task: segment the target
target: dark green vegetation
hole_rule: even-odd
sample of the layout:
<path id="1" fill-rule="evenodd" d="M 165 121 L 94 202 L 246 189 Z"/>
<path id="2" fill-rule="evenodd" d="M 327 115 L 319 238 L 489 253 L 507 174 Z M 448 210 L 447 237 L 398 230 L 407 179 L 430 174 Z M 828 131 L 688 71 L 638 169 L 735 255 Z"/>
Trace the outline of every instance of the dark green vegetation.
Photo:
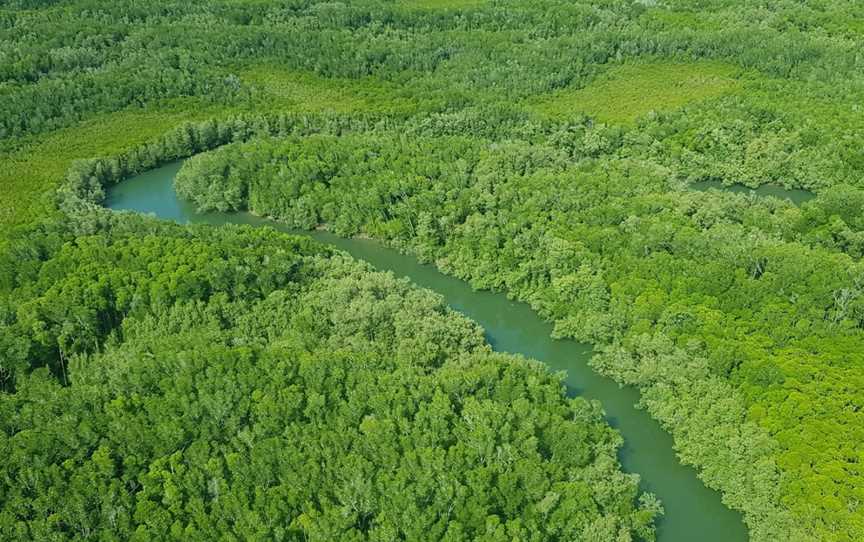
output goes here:
<path id="1" fill-rule="evenodd" d="M 466 281 L 442 273 L 434 265 L 420 262 L 411 254 L 402 254 L 377 240 L 359 237 L 342 237 L 323 230 L 298 230 L 284 224 L 242 212 L 219 212 L 197 213 L 193 204 L 179 199 L 174 188 L 175 178 L 184 161 L 177 161 L 133 177 L 108 189 L 105 204 L 109 209 L 151 213 L 158 217 L 186 223 L 203 223 L 211 225 L 239 224 L 273 228 L 293 234 L 306 236 L 347 252 L 354 257 L 368 262 L 380 270 L 388 270 L 440 295 L 445 303 L 482 326 L 487 341 L 496 351 L 521 354 L 541 361 L 552 371 L 562 371 L 568 395 L 599 401 L 607 418 L 625 440 L 617 455 L 625 471 L 639 473 L 641 489 L 654 494 L 662 502 L 664 513 L 657 526 L 656 539 L 667 542 L 688 542 L 697 536 L 701 542 L 727 542 L 747 539 L 747 531 L 740 514 L 722 505 L 720 494 L 708 488 L 698 479 L 694 470 L 680 463 L 674 451 L 672 439 L 648 412 L 638 408 L 639 393 L 634 387 L 623 387 L 610 378 L 601 375 L 588 365 L 594 351 L 590 345 L 551 337 L 553 325 L 539 316 L 529 305 L 511 300 L 502 292 L 474 290 Z"/>
<path id="2" fill-rule="evenodd" d="M 636 478 L 618 471 L 615 454 L 621 438 L 601 420 L 599 405 L 565 397 L 560 382 L 536 362 L 489 352 L 478 326 L 448 310 L 436 296 L 307 241 L 270 231 L 247 228 L 183 228 L 125 217 L 94 234 L 74 237 L 59 231 L 39 231 L 14 239 L 0 267 L 5 292 L 0 342 L 17 377 L 14 392 L 0 395 L 0 451 L 4 457 L 0 535 L 4 540 L 118 539 L 445 540 L 651 539 L 655 506 L 649 499 L 636 508 Z"/>
<path id="3" fill-rule="evenodd" d="M 191 198 L 202 210 L 251 210 L 301 228 L 324 223 L 340 236 L 367 234 L 413 252 L 481 288 L 503 289 L 528 302 L 542 315 L 556 323 L 555 334 L 613 346 L 596 358 L 596 365 L 607 374 L 641 387 L 646 405 L 676 432 L 684 459 L 697 464 L 721 463 L 735 468 L 711 473 L 710 480 L 739 503 L 759 503 L 771 521 L 783 521 L 766 500 L 780 488 L 813 506 L 831 507 L 855 498 L 861 483 L 856 443 L 864 441 L 864 421 L 856 408 L 864 382 L 855 368 L 861 366 L 863 308 L 860 298 L 864 270 L 858 262 L 860 251 L 820 235 L 820 217 L 861 216 L 864 200 L 851 189 L 829 189 L 802 209 L 781 200 L 698 192 L 668 192 L 666 174 L 620 159 L 606 167 L 573 165 L 567 153 L 553 146 L 508 144 L 492 147 L 459 137 L 381 137 L 365 134 L 361 136 L 316 136 L 234 144 L 189 159 L 177 177 L 178 194 Z M 760 424 L 774 440 L 773 444 L 755 427 Z M 712 439 L 721 430 L 723 442 Z"/>
<path id="4" fill-rule="evenodd" d="M 123 323 L 132 312 L 99 312 L 96 321 L 87 308 L 122 286 L 81 276 L 68 310 L 48 304 L 44 329 L 30 320 L 41 296 L 39 274 L 60 251 L 51 235 L 77 246 L 73 233 L 111 246 L 114 230 L 132 218 L 106 219 L 91 203 L 100 201 L 104 185 L 175 157 L 232 145 L 192 159 L 181 176 L 179 187 L 203 208 L 249 208 L 307 228 L 326 223 L 335 233 L 373 235 L 480 286 L 501 289 L 529 302 L 556 325 L 557 334 L 597 342 L 594 366 L 624 382 L 639 386 L 644 404 L 672 432 L 683 461 L 698 466 L 703 480 L 723 491 L 727 504 L 744 512 L 754 540 L 864 540 L 864 38 L 861 3 L 849 1 L 495 1 L 354 2 L 12 0 L 0 8 L 0 222 L 26 241 L 0 241 L 14 275 L 4 269 L 0 283 L 5 438 L 47 439 L 53 426 L 24 402 L 32 379 L 56 387 L 59 406 L 86 400 L 86 367 L 152 363 Z M 13 505 L 6 486 L 33 497 L 71 456 L 105 457 L 93 440 L 79 443 L 69 438 L 66 455 L 48 459 L 17 486 L 8 481 L 0 496 L 5 512 Z M 816 192 L 817 197 L 799 207 L 783 200 L 714 191 L 698 192 L 687 187 L 702 182 L 779 186 Z M 49 508 L 15 504 L 15 516 L 56 521 L 57 537 L 83 536 Z M 159 333 L 162 363 L 198 344 Z M 95 165 L 77 166 L 57 198 L 54 193 L 74 157 L 117 157 Z M 176 304 L 197 297 L 178 277 Z M 251 355 L 264 360 L 277 345 L 263 344 Z M 159 134 L 186 121 L 220 120 Z M 203 229 L 178 234 L 215 242 Z M 153 326 L 168 325 L 169 318 L 150 317 Z"/>

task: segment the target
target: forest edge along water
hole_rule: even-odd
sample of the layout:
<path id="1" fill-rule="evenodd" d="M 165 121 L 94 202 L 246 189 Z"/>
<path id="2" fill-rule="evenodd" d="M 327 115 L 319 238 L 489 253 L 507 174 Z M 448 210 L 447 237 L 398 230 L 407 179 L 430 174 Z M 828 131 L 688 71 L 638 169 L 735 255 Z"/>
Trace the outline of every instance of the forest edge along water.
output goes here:
<path id="1" fill-rule="evenodd" d="M 522 355 L 542 361 L 553 371 L 564 371 L 568 393 L 600 401 L 609 423 L 619 431 L 625 440 L 618 456 L 625 470 L 641 475 L 641 488 L 656 495 L 662 502 L 665 512 L 657 526 L 657 539 L 661 542 L 695 541 L 710 542 L 730 542 L 747 540 L 748 536 L 740 514 L 722 505 L 719 493 L 704 486 L 692 468 L 680 464 L 674 452 L 672 437 L 643 410 L 637 409 L 638 391 L 595 373 L 587 364 L 593 352 L 591 345 L 551 338 L 552 324 L 544 321 L 526 304 L 508 299 L 505 294 L 473 290 L 468 283 L 440 272 L 432 265 L 419 263 L 413 256 L 402 254 L 373 240 L 342 238 L 324 231 L 301 231 L 246 213 L 197 213 L 193 204 L 179 199 L 174 190 L 173 180 L 182 165 L 181 160 L 144 173 L 115 185 L 107 193 L 106 206 L 111 209 L 151 213 L 158 217 L 183 223 L 240 224 L 271 227 L 287 233 L 306 236 L 335 247 L 382 270 L 409 278 L 414 284 L 438 293 L 449 306 L 477 322 L 484 328 L 487 340 L 495 350 Z"/>
<path id="2" fill-rule="evenodd" d="M 621 433 L 625 441 L 619 455 L 624 470 L 641 475 L 641 488 L 656 495 L 662 502 L 666 514 L 658 521 L 657 540 L 663 542 L 693 541 L 708 542 L 730 542 L 748 540 L 741 514 L 724 506 L 719 493 L 704 486 L 693 469 L 679 463 L 674 451 L 672 437 L 643 410 L 637 409 L 638 391 L 595 373 L 587 364 L 593 352 L 590 345 L 551 338 L 552 325 L 540 319 L 528 305 L 508 299 L 505 294 L 473 290 L 467 282 L 442 274 L 433 265 L 419 263 L 413 256 L 399 253 L 372 240 L 341 238 L 324 231 L 298 231 L 273 221 L 242 213 L 196 213 L 193 204 L 178 199 L 172 182 L 183 162 L 178 161 L 139 175 L 116 185 L 108 191 L 106 205 L 109 209 L 151 213 L 158 217 L 183 223 L 240 224 L 271 227 L 287 233 L 306 236 L 333 246 L 369 263 L 378 269 L 407 277 L 415 284 L 439 293 L 449 306 L 477 322 L 485 329 L 487 340 L 495 350 L 522 355 L 542 361 L 553 371 L 564 371 L 568 393 L 600 401 L 609 423 Z"/>

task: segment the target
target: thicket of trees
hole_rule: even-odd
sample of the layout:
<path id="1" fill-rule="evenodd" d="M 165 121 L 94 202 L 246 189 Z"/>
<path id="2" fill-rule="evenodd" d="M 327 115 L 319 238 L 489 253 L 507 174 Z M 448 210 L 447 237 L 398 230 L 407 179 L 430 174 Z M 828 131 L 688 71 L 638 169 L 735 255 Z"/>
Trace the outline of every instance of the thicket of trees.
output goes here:
<path id="1" fill-rule="evenodd" d="M 860 122 L 843 126 L 862 96 L 860 45 L 855 38 L 853 8 L 838 0 L 808 7 L 790 0 L 765 6 L 757 2 L 709 2 L 695 10 L 689 6 L 651 6 L 636 2 L 578 3 L 550 0 L 529 5 L 521 2 L 445 2 L 444 9 L 421 9 L 405 3 L 374 0 L 348 3 L 307 0 L 279 2 L 81 1 L 48 4 L 43 10 L 7 8 L 0 11 L 0 138 L 37 133 L 69 124 L 88 115 L 127 107 L 153 107 L 173 98 L 192 96 L 230 108 L 245 108 L 257 90 L 244 76 L 250 66 L 268 65 L 273 70 L 310 72 L 325 77 L 373 77 L 397 83 L 403 97 L 421 102 L 433 95 L 441 113 L 494 104 L 506 107 L 563 88 L 584 86 L 610 66 L 644 57 L 685 62 L 703 59 L 724 61 L 759 74 L 746 93 L 716 115 L 740 117 L 741 126 L 725 122 L 741 146 L 758 138 L 747 125 L 758 120 L 757 132 L 771 130 L 769 140 L 782 149 L 803 136 L 806 150 L 819 137 L 820 146 L 843 146 L 846 155 L 833 167 L 853 158 L 860 167 L 864 154 L 845 136 L 861 132 Z M 687 121 L 690 130 L 704 125 L 698 116 Z M 711 128 L 718 128 L 717 116 L 712 117 Z M 812 153 L 821 159 L 835 153 Z"/>
<path id="2" fill-rule="evenodd" d="M 620 380 L 640 386 L 647 406 L 677 434 L 684 459 L 705 467 L 705 478 L 751 515 L 754 531 L 768 537 L 793 532 L 802 537 L 819 536 L 819 529 L 842 524 L 850 541 L 862 526 L 855 506 L 862 482 L 856 445 L 863 438 L 861 412 L 848 406 L 860 401 L 862 381 L 853 374 L 864 362 L 859 351 L 864 339 L 864 268 L 860 266 L 862 192 L 842 185 L 826 190 L 801 208 L 781 200 L 716 192 L 670 191 L 670 171 L 625 143 L 614 154 L 579 160 L 566 145 L 516 143 L 496 144 L 478 138 L 363 135 L 290 137 L 234 143 L 188 159 L 176 178 L 177 193 L 194 201 L 202 211 L 250 210 L 304 229 L 324 224 L 342 236 L 369 235 L 414 253 L 480 288 L 505 290 L 529 302 L 540 314 L 556 323 L 556 334 L 609 346 L 595 361 L 598 368 Z M 846 244 L 824 234 L 827 227 L 848 232 Z M 787 507 L 815 522 L 804 527 L 787 513 Z"/>
<path id="3" fill-rule="evenodd" d="M 375 367 L 417 386 L 440 386 L 466 358 L 455 345 L 432 369 L 419 361 L 438 339 L 416 344 L 416 358 L 402 355 L 395 343 L 360 333 L 350 337 L 281 315 L 290 337 L 248 329 L 236 344 L 227 327 L 252 320 L 264 293 L 285 288 L 286 307 L 314 290 L 319 279 L 268 275 L 264 249 L 214 279 L 195 270 L 245 250 L 230 234 L 160 226 L 130 217 L 114 218 L 96 208 L 109 184 L 168 160 L 189 156 L 177 189 L 204 209 L 250 209 L 305 228 L 323 224 L 341 235 L 371 234 L 484 288 L 505 289 L 556 323 L 556 333 L 596 342 L 598 370 L 640 387 L 645 405 L 674 435 L 682 457 L 734 507 L 744 511 L 754 540 L 858 540 L 864 538 L 861 435 L 864 212 L 864 62 L 860 5 L 850 0 L 603 2 L 485 0 L 242 1 L 14 0 L 0 7 L 0 158 L 8 170 L 29 179 L 43 140 L 74 141 L 79 122 L 132 112 L 170 112 L 211 121 L 183 124 L 149 144 L 77 163 L 54 198 L 58 213 L 0 240 L 0 374 L 4 452 L 15 460 L 3 472 L 0 500 L 9 537 L 117 536 L 211 538 L 217 530 L 267 528 L 291 516 L 298 522 L 262 537 L 335 536 L 332 502 L 275 510 L 276 497 L 256 495 L 225 458 L 264 436 L 175 423 L 156 412 L 193 399 L 189 388 L 167 382 L 174 369 L 198 383 L 203 358 L 218 359 L 214 383 L 236 380 L 241 362 L 271 379 L 284 354 L 284 383 L 314 386 L 299 370 L 319 359 L 341 368 L 365 359 L 364 383 L 376 382 Z M 555 458 L 543 447 L 530 468 L 550 496 L 547 512 L 519 504 L 539 494 L 524 491 L 500 506 L 485 535 L 521 537 L 522 529 L 561 539 L 588 528 L 604 541 L 615 529 L 638 536 L 649 531 L 652 502 L 636 512 L 632 484 L 612 467 L 570 469 L 596 475 L 574 502 L 556 488 Z M 713 97 L 608 126 L 577 102 L 544 115 L 541 105 L 574 91 L 594 93 L 592 103 L 603 103 L 611 84 L 639 95 L 624 79 L 591 86 L 623 64 L 688 66 L 707 61 L 722 64 L 735 82 Z M 121 247 L 156 242 L 144 232 L 211 246 L 164 276 L 159 269 L 174 255 L 154 248 L 148 266 L 133 270 Z M 697 181 L 806 188 L 819 196 L 801 207 L 779 200 L 685 189 Z M 429 523 L 401 523 L 373 490 L 351 506 L 372 506 L 382 525 L 441 534 Z M 161 449 L 92 421 L 89 415 L 126 427 L 162 427 Z M 582 404 L 583 424 L 606 451 L 615 447 L 592 408 Z M 554 383 L 542 379 L 551 403 L 531 395 L 539 415 L 564 407 Z M 385 537 L 357 507 L 347 515 L 359 536 Z M 323 468 L 318 479 L 330 499 L 351 498 L 333 473 Z M 435 403 L 426 389 L 396 390 L 391 393 L 416 405 Z M 472 361 L 482 373 L 500 361 L 472 342 Z M 317 433 L 339 447 L 344 434 L 373 440 L 360 428 Z M 623 505 L 586 512 L 611 486 Z M 451 536 L 479 537 L 481 526 L 472 515 Z M 507 362 L 513 381 L 532 378 L 536 369 Z M 337 261 L 291 240 L 288 253 Z M 565 502 L 576 508 L 567 527 L 552 516 Z M 135 416 L 110 401 L 137 394 Z M 210 506 L 224 487 L 233 490 L 231 505 Z M 56 259 L 69 251 L 92 254 L 93 261 Z M 238 413 L 255 411 L 249 398 L 230 404 Z M 321 92 L 321 81 L 332 81 L 344 94 Z M 504 400 L 494 399 L 485 413 L 491 421 Z M 374 411 L 408 416 L 394 403 Z M 117 270 L 97 266 L 108 250 Z M 453 467 L 446 473 L 461 484 L 467 474 Z M 368 468 L 391 469 L 391 455 Z M 221 394 L 211 390 L 200 396 L 207 405 Z M 141 461 L 124 470 L 121 454 Z M 17 184 L 7 198 L 25 200 Z M 347 450 L 363 466 L 364 450 Z M 361 108 L 372 93 L 374 114 Z M 252 264 L 265 267 L 259 284 Z M 256 382 L 237 388 L 254 394 Z M 60 178 L 38 180 L 52 188 Z"/>
<path id="4" fill-rule="evenodd" d="M 0 315 L 5 393 L 0 393 L 0 449 L 5 459 L 0 485 L 0 538 L 11 540 L 119 539 L 210 540 L 220 538 L 298 540 L 608 540 L 653 539 L 653 520 L 660 507 L 646 494 L 637 502 L 637 476 L 621 473 L 615 456 L 621 438 L 603 422 L 599 405 L 566 397 L 561 382 L 538 363 L 491 352 L 479 327 L 445 307 L 438 297 L 303 239 L 251 228 L 183 228 L 146 219 L 110 218 L 98 235 L 73 237 L 64 229 L 35 231 L 16 237 L 0 262 L 3 293 Z"/>

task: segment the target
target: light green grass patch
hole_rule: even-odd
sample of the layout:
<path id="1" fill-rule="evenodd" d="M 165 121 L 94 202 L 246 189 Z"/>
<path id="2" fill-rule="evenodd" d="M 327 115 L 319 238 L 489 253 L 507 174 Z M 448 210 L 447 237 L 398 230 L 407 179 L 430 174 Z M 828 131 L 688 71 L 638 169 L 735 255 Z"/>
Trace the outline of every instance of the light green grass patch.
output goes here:
<path id="1" fill-rule="evenodd" d="M 341 78 L 324 78 L 314 74 L 287 70 L 270 66 L 260 66 L 241 71 L 241 79 L 250 86 L 272 107 L 282 110 L 315 113 L 331 112 L 336 113 L 346 113 L 361 112 L 407 114 L 416 111 L 417 103 L 400 93 L 400 89 L 397 85 L 372 78 L 353 79 Z"/>
<path id="2" fill-rule="evenodd" d="M 564 89 L 544 98 L 533 100 L 526 105 L 528 109 L 542 116 L 558 119 L 563 119 L 581 114 L 589 115 L 599 121 L 614 124 L 631 124 L 638 118 L 652 111 L 667 111 L 677 109 L 685 105 L 736 91 L 742 85 L 737 77 L 741 69 L 727 64 L 710 62 L 692 63 L 651 63 L 622 65 L 611 69 L 586 87 L 579 89 Z"/>
<path id="3" fill-rule="evenodd" d="M 410 0 L 403 3 L 402 7 L 417 9 L 431 10 L 442 9 L 461 9 L 481 7 L 487 3 L 487 0 Z"/>
<path id="4" fill-rule="evenodd" d="M 718 29 L 715 12 L 703 10 L 697 11 L 677 11 L 663 7 L 652 7 L 644 11 L 641 17 L 650 28 L 674 29 L 678 30 L 685 29 L 710 32 Z"/>
<path id="5" fill-rule="evenodd" d="M 168 110 L 127 110 L 95 116 L 74 126 L 31 137 L 24 141 L 14 150 L 0 151 L 0 161 L 4 166 L 0 171 L 0 181 L 4 194 L 0 199 L 0 231 L 10 226 L 28 222 L 51 211 L 45 196 L 56 187 L 73 161 L 77 159 L 119 154 L 157 137 L 183 121 L 202 120 L 213 116 L 214 111 L 201 106 L 198 101 L 187 103 L 177 103 Z"/>
<path id="6" fill-rule="evenodd" d="M 5 165 L 0 172 L 0 181 L 5 197 L 0 198 L 0 231 L 13 225 L 28 222 L 51 211 L 46 195 L 55 189 L 73 160 L 119 154 L 157 137 L 184 121 L 203 120 L 232 112 L 253 111 L 264 105 L 269 111 L 304 112 L 316 113 L 325 112 L 343 113 L 360 112 L 409 114 L 417 110 L 417 102 L 399 95 L 399 86 L 372 79 L 331 79 L 264 66 L 242 72 L 241 78 L 259 91 L 260 103 L 238 106 L 230 110 L 219 106 L 207 106 L 194 99 L 179 99 L 152 106 L 146 110 L 134 109 L 96 115 L 74 126 L 26 138 L 11 149 L 0 150 L 0 161 Z"/>

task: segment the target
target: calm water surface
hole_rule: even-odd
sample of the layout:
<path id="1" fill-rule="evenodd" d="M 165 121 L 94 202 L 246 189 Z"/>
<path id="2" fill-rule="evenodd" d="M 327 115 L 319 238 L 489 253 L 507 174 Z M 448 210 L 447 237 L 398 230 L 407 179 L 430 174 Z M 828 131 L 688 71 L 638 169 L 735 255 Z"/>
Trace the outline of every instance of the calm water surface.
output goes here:
<path id="1" fill-rule="evenodd" d="M 718 493 L 705 487 L 698 479 L 694 470 L 679 463 L 674 453 L 672 440 L 646 412 L 634 408 L 639 393 L 631 388 L 621 388 L 616 383 L 593 372 L 587 364 L 592 352 L 591 346 L 567 340 L 555 340 L 550 337 L 552 325 L 541 320 L 526 304 L 509 300 L 504 294 L 473 291 L 467 283 L 440 273 L 432 266 L 418 263 L 412 256 L 400 254 L 373 241 L 341 238 L 325 232 L 297 232 L 268 220 L 257 218 L 245 213 L 219 213 L 197 214 L 191 204 L 178 200 L 173 188 L 173 179 L 180 167 L 179 161 L 122 182 L 109 190 L 106 206 L 116 210 L 132 210 L 183 223 L 207 223 L 215 225 L 237 223 L 268 227 L 308 236 L 341 249 L 381 270 L 388 270 L 399 276 L 408 276 L 416 285 L 433 290 L 443 296 L 448 305 L 482 325 L 490 344 L 498 351 L 520 354 L 543 361 L 554 371 L 565 371 L 569 393 L 600 401 L 609 423 L 620 431 L 626 442 L 619 455 L 624 470 L 641 474 L 641 488 L 656 494 L 663 502 L 665 515 L 658 524 L 658 540 L 665 542 L 735 542 L 749 539 L 741 515 L 723 506 Z"/>
<path id="2" fill-rule="evenodd" d="M 719 181 L 712 180 L 710 181 L 702 181 L 691 184 L 690 188 L 700 191 L 717 190 L 734 193 L 751 194 L 762 197 L 768 196 L 772 196 L 777 198 L 790 200 L 794 205 L 799 205 L 816 197 L 816 193 L 801 189 L 787 189 L 783 187 L 774 185 L 763 185 L 754 189 L 740 184 L 724 185 Z"/>

